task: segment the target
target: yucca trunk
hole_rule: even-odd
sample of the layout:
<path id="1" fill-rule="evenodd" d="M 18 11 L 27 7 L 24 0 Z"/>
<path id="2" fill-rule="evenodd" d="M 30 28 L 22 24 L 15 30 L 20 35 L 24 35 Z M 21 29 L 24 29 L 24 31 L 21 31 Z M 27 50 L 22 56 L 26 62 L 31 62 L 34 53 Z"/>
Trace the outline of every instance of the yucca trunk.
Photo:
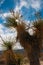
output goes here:
<path id="1" fill-rule="evenodd" d="M 8 50 L 4 53 L 6 53 L 6 57 L 7 65 L 16 65 L 16 60 L 14 54 L 12 50 Z"/>
<path id="2" fill-rule="evenodd" d="M 34 45 L 34 49 L 33 47 L 30 55 L 31 56 L 28 56 L 30 61 L 30 65 L 40 65 L 39 56 L 39 52 L 38 54 L 37 48 L 36 50 Z"/>
<path id="3" fill-rule="evenodd" d="M 28 57 L 30 61 L 30 65 L 40 65 L 39 58 L 39 49 L 40 51 L 39 47 L 38 40 L 37 38 L 33 36 L 33 37 L 29 35 L 29 33 L 25 31 L 22 27 L 18 27 L 17 29 L 18 35 L 19 40 L 21 44 L 27 52 Z"/>
<path id="4" fill-rule="evenodd" d="M 29 58 L 30 60 L 30 65 L 40 65 L 39 57 L 40 49 L 39 44 L 39 40 L 36 36 L 33 38 L 33 42 L 30 43 L 32 43 L 31 48 L 32 46 L 30 56 Z"/>
<path id="5" fill-rule="evenodd" d="M 38 53 L 37 55 L 37 52 L 32 52 L 30 56 L 30 60 L 29 58 L 30 62 L 30 65 L 40 65 Z"/>

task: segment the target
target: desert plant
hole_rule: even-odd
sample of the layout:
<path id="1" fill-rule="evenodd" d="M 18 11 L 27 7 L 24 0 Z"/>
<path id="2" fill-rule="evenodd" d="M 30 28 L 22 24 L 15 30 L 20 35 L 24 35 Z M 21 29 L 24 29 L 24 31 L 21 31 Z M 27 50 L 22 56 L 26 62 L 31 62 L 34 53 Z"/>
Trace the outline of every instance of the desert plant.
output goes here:
<path id="1" fill-rule="evenodd" d="M 40 63 L 39 63 L 39 41 L 38 40 L 39 40 L 39 36 L 36 35 L 39 35 L 38 29 L 37 28 L 35 29 L 35 35 L 33 34 L 32 36 L 26 31 L 26 26 L 25 26 L 25 23 L 23 21 L 20 23 L 19 16 L 16 21 L 16 17 L 14 17 L 14 15 L 13 15 L 13 18 L 12 17 L 9 17 L 7 18 L 7 22 L 5 23 L 5 26 L 7 26 L 7 27 L 13 27 L 16 28 L 17 31 L 17 40 L 19 40 L 20 43 L 24 48 L 27 51 L 28 57 L 30 59 L 30 65 L 40 65 Z M 17 20 L 19 21 L 18 23 Z M 16 23 L 16 26 L 15 23 Z M 9 20 L 10 19 L 10 20 Z M 36 31 L 37 31 L 37 32 Z M 37 33 L 38 32 L 38 33 Z"/>
<path id="2" fill-rule="evenodd" d="M 8 41 L 4 41 L 2 37 L 0 36 L 3 42 L 2 46 L 5 47 L 6 47 L 6 49 L 3 54 L 4 54 L 4 55 L 6 59 L 7 65 L 16 65 L 17 62 L 16 59 L 14 51 L 13 52 L 12 48 L 14 44 L 13 42 Z"/>
<path id="3" fill-rule="evenodd" d="M 42 48 L 43 40 L 43 19 L 40 19 L 34 22 L 33 23 L 34 27 L 36 27 L 39 31 L 39 39 L 40 47 L 39 45 L 40 49 Z"/>

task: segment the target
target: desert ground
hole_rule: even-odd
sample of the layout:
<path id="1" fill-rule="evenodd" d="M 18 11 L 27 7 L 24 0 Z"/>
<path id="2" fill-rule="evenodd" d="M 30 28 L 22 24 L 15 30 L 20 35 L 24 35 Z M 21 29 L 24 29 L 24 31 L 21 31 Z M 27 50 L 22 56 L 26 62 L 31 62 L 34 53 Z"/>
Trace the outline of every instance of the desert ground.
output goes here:
<path id="1" fill-rule="evenodd" d="M 30 65 L 30 64 L 27 59 L 27 61 L 26 61 L 25 59 L 22 65 Z M 43 65 L 43 61 L 41 59 L 40 61 L 40 65 Z"/>
<path id="2" fill-rule="evenodd" d="M 22 56 L 23 57 L 20 65 L 30 65 L 29 61 L 27 56 L 23 56 L 25 57 Z M 6 65 L 6 60 L 4 56 L 6 56 L 2 54 L 1 56 L 0 54 L 0 65 Z M 43 65 L 43 53 L 40 58 L 40 65 Z M 22 55 L 18 55 L 20 56 Z"/>

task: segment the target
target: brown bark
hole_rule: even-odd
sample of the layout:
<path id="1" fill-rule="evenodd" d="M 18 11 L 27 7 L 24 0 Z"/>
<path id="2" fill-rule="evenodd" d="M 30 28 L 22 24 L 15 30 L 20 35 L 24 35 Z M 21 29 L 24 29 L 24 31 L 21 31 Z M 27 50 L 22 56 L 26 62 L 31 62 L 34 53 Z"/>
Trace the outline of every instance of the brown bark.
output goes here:
<path id="1" fill-rule="evenodd" d="M 40 65 L 39 58 L 39 49 L 40 51 L 39 47 L 38 38 L 35 36 L 30 36 L 29 33 L 24 30 L 22 26 L 21 26 L 17 28 L 18 36 L 19 40 L 21 44 L 27 52 L 29 60 L 30 60 L 30 65 Z M 29 49 L 30 49 L 30 50 L 29 51 Z"/>
<path id="2" fill-rule="evenodd" d="M 29 58 L 30 62 L 30 65 L 40 65 L 39 57 L 38 53 L 34 51 L 35 52 L 32 52 Z"/>
<path id="3" fill-rule="evenodd" d="M 30 65 L 40 65 L 39 56 L 39 47 L 37 45 L 33 45 L 31 51 L 30 56 L 28 55 L 30 61 Z"/>

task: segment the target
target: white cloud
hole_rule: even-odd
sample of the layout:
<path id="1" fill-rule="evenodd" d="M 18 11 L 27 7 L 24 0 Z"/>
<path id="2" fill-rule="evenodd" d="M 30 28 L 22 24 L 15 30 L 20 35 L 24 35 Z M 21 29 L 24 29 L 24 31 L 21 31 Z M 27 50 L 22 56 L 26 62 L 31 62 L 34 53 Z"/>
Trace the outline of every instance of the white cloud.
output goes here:
<path id="1" fill-rule="evenodd" d="M 0 35 L 4 34 L 3 29 L 2 31 L 3 26 L 4 25 L 0 24 Z M 0 37 L 0 50 L 4 49 L 2 47 L 3 42 L 2 41 Z"/>
<path id="2" fill-rule="evenodd" d="M 12 48 L 17 50 L 18 49 L 23 49 L 23 48 L 18 41 L 14 47 Z"/>
<path id="3" fill-rule="evenodd" d="M 23 6 L 27 7 L 27 2 L 25 0 L 21 0 L 20 5 L 21 5 L 20 8 L 24 7 Z"/>
<path id="4" fill-rule="evenodd" d="M 11 13 L 9 12 L 5 12 L 7 13 L 0 13 L 0 17 L 3 19 L 4 19 L 8 16 L 11 16 Z"/>
<path id="5" fill-rule="evenodd" d="M 6 34 L 2 34 L 1 37 L 2 37 L 4 41 L 12 41 L 13 42 L 14 41 L 16 36 L 15 35 L 14 33 L 8 33 Z"/>
<path id="6" fill-rule="evenodd" d="M 36 10 L 37 12 L 40 8 L 40 4 L 41 4 L 40 0 L 29 0 L 31 1 L 27 0 L 20 0 L 20 3 L 17 3 L 15 9 L 13 10 L 17 11 L 21 10 L 21 9 L 23 6 L 29 9 L 30 7 L 30 6 Z"/>
<path id="7" fill-rule="evenodd" d="M 3 25 L 1 24 L 0 24 L 0 34 L 4 33 L 3 32 L 2 27 L 3 29 Z"/>
<path id="8" fill-rule="evenodd" d="M 31 0 L 31 7 L 35 9 L 35 10 L 39 10 L 40 8 L 40 0 Z"/>
<path id="9" fill-rule="evenodd" d="M 3 38 L 5 40 L 4 36 L 5 37 L 7 37 L 9 41 L 9 37 L 11 36 L 12 37 L 17 37 L 17 32 L 15 28 L 10 28 L 12 29 L 5 28 L 1 23 L 0 26 L 0 34 Z"/>
<path id="10" fill-rule="evenodd" d="M 0 29 L 4 27 L 2 26 L 4 25 L 0 24 Z"/>
<path id="11" fill-rule="evenodd" d="M 27 2 L 24 0 L 20 0 L 20 4 L 17 3 L 15 9 L 13 10 L 17 11 L 21 10 L 21 9 L 23 6 L 27 8 Z"/>

